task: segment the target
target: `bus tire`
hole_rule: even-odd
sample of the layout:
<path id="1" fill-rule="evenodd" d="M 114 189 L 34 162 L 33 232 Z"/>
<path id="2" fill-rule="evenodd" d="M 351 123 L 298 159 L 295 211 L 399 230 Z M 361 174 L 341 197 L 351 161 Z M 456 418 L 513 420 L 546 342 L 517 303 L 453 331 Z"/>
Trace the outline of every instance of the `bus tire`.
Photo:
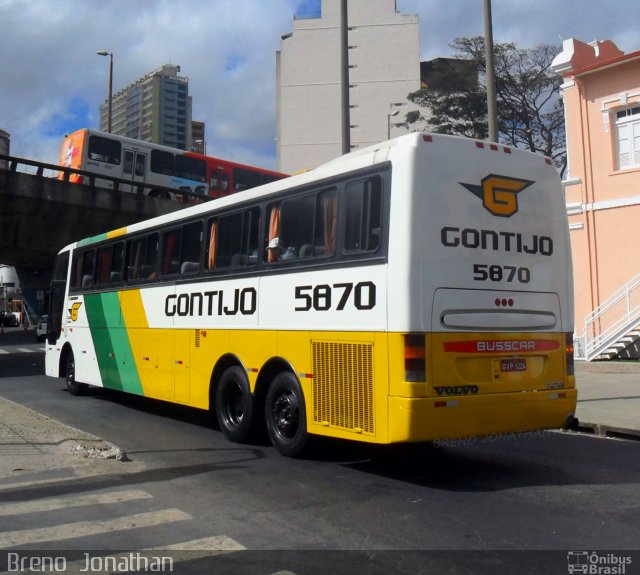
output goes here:
<path id="1" fill-rule="evenodd" d="M 69 351 L 65 363 L 65 369 L 64 374 L 67 391 L 72 395 L 76 396 L 84 394 L 87 388 L 86 384 L 81 383 L 76 380 L 75 369 L 75 361 L 73 352 Z"/>
<path id="2" fill-rule="evenodd" d="M 283 455 L 291 457 L 298 457 L 302 455 L 308 443 L 309 437 L 307 432 L 306 417 L 304 398 L 299 384 L 295 376 L 288 372 L 281 372 L 273 380 L 268 390 L 265 400 L 265 416 L 267 432 L 273 446 Z"/>
<path id="3" fill-rule="evenodd" d="M 217 386 L 215 394 L 215 411 L 219 426 L 226 438 L 233 442 L 240 443 L 247 441 L 252 431 L 253 409 L 253 399 L 245 371 L 237 366 L 231 366 L 224 371 Z"/>

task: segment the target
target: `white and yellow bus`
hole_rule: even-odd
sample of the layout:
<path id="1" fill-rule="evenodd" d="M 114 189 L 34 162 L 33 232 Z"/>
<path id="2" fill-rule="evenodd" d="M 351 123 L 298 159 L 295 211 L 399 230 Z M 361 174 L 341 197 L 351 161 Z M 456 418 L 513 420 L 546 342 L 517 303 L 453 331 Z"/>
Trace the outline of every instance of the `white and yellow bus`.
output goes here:
<path id="1" fill-rule="evenodd" d="M 572 341 L 573 327 L 571 259 L 564 202 L 559 176 L 548 158 L 500 145 L 448 136 L 415 133 L 343 156 L 315 170 L 74 243 L 59 252 L 54 270 L 46 359 L 46 374 L 65 378 L 70 394 L 80 394 L 88 385 L 101 386 L 213 411 L 224 434 L 232 441 L 243 442 L 264 425 L 273 444 L 283 455 L 299 455 L 312 434 L 382 444 L 480 436 L 561 427 L 573 420 L 576 404 Z"/>

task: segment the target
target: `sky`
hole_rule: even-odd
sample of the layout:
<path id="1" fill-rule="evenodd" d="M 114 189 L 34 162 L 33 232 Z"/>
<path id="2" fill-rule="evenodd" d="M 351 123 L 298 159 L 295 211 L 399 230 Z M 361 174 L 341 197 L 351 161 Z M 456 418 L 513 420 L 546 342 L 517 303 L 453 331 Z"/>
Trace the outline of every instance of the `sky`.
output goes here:
<path id="1" fill-rule="evenodd" d="M 275 168 L 275 54 L 283 35 L 292 31 L 294 14 L 312 15 L 320 12 L 319 0 L 0 0 L 0 128 L 11 134 L 11 155 L 57 164 L 63 136 L 82 127 L 99 128 L 99 106 L 107 98 L 109 58 L 95 54 L 102 49 L 114 54 L 114 94 L 164 64 L 181 65 L 180 75 L 189 77 L 189 91 L 193 101 L 193 119 L 206 122 L 207 154 L 268 168 Z M 613 40 L 623 52 L 640 51 L 640 23 L 637 0 L 492 0 L 493 32 L 495 42 L 514 42 L 519 48 L 530 48 L 544 43 L 561 45 L 563 39 L 574 37 L 582 41 Z M 396 0 L 397 11 L 419 15 L 421 60 L 453 55 L 450 44 L 457 38 L 484 34 L 483 0 Z"/>

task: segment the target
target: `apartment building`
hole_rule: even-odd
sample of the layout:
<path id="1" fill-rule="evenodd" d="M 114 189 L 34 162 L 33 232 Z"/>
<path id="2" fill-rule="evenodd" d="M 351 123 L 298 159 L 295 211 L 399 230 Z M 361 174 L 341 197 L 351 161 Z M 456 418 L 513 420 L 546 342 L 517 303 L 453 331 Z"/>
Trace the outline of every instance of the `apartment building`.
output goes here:
<path id="1" fill-rule="evenodd" d="M 112 101 L 112 133 L 132 138 L 185 150 L 192 149 L 192 102 L 189 93 L 189 81 L 187 77 L 179 75 L 180 66 L 172 65 L 165 65 L 147 74 L 114 95 Z M 100 106 L 100 129 L 107 132 L 108 120 L 108 100 Z"/>

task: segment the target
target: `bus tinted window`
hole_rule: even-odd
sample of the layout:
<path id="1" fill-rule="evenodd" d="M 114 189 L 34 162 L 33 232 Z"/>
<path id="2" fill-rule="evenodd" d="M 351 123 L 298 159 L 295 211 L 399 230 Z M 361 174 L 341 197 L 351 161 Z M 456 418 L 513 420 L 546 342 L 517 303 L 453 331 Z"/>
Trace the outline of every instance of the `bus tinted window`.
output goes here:
<path id="1" fill-rule="evenodd" d="M 76 252 L 73 257 L 72 266 L 71 289 L 85 289 L 93 287 L 94 281 L 95 250 L 88 250 L 81 252 Z"/>
<path id="2" fill-rule="evenodd" d="M 204 183 L 207 179 L 207 169 L 206 162 L 201 159 L 178 155 L 175 157 L 176 175 L 179 177 Z"/>
<path id="3" fill-rule="evenodd" d="M 162 257 L 161 274 L 166 275 L 173 274 L 177 274 L 179 270 L 179 259 L 181 235 L 179 228 L 163 233 L 162 252 Z"/>
<path id="4" fill-rule="evenodd" d="M 120 165 L 121 161 L 121 146 L 120 142 L 99 136 L 91 135 L 89 139 L 88 154 L 88 158 L 91 160 L 103 162 L 116 165 Z"/>
<path id="5" fill-rule="evenodd" d="M 151 150 L 151 159 L 150 168 L 152 172 L 172 176 L 174 173 L 174 155 L 169 152 L 158 150 Z"/>
<path id="6" fill-rule="evenodd" d="M 344 247 L 345 252 L 375 251 L 380 244 L 381 228 L 382 185 L 380 176 L 370 178 L 349 184 L 346 188 L 345 193 L 346 212 L 345 216 Z"/>
<path id="7" fill-rule="evenodd" d="M 337 194 L 335 188 L 282 201 L 278 204 L 272 204 L 268 210 L 269 216 L 268 245 L 267 261 L 271 262 L 332 255 L 335 251 L 337 222 Z"/>
<path id="8" fill-rule="evenodd" d="M 116 283 L 122 281 L 122 274 L 124 245 L 121 241 L 112 245 L 104 246 L 98 250 L 98 262 L 96 283 L 99 285 L 104 285 Z"/>
<path id="9" fill-rule="evenodd" d="M 187 224 L 183 227 L 182 234 L 180 265 L 180 271 L 181 275 L 195 273 L 200 270 L 200 258 L 202 239 L 202 222 L 199 221 Z"/>
<path id="10" fill-rule="evenodd" d="M 260 173 L 241 168 L 234 168 L 233 171 L 234 192 L 236 192 L 259 186 L 261 183 L 261 177 Z"/>
<path id="11" fill-rule="evenodd" d="M 152 279 L 156 278 L 156 263 L 158 252 L 158 233 L 153 233 L 127 242 L 127 280 L 134 281 Z"/>
<path id="12" fill-rule="evenodd" d="M 215 191 L 226 193 L 229 187 L 229 179 L 228 174 L 221 170 L 215 169 L 211 171 L 210 184 L 210 190 Z"/>
<path id="13" fill-rule="evenodd" d="M 69 257 L 69 252 L 64 252 L 58 256 L 55 261 L 53 274 L 52 277 L 52 281 L 66 281 L 67 277 Z"/>
<path id="14" fill-rule="evenodd" d="M 258 244 L 260 211 L 258 207 L 210 220 L 208 231 L 209 240 L 207 250 L 208 270 L 257 264 L 258 257 Z"/>

